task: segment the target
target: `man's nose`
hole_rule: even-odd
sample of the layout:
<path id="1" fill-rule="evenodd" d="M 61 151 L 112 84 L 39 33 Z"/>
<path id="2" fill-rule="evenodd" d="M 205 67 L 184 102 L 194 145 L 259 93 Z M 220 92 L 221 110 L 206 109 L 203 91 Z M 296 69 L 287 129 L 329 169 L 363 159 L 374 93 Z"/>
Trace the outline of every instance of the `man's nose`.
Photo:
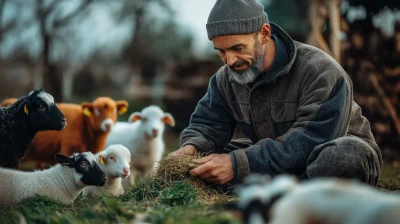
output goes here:
<path id="1" fill-rule="evenodd" d="M 226 55 L 226 64 L 231 67 L 237 60 L 237 59 L 236 55 L 227 52 Z"/>

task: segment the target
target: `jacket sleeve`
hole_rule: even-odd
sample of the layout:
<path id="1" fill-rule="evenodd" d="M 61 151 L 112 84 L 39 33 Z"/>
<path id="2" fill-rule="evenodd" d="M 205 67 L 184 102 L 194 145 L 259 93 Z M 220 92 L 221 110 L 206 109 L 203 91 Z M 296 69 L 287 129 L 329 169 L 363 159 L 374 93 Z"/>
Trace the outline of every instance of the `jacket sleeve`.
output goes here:
<path id="1" fill-rule="evenodd" d="M 315 146 L 319 145 L 345 135 L 349 125 L 349 120 L 352 103 L 352 96 L 351 81 L 345 79 L 348 78 L 336 70 L 329 70 L 324 72 L 316 77 L 310 78 L 306 80 L 300 97 L 298 110 L 296 112 L 296 120 L 287 133 L 274 139 L 267 138 L 261 140 L 254 145 L 247 148 L 238 150 L 231 152 L 231 157 L 236 159 L 237 166 L 236 171 L 238 180 L 242 179 L 250 173 L 254 172 L 275 175 L 275 174 L 286 173 L 299 174 L 299 172 L 305 170 L 308 157 Z"/>
<path id="2" fill-rule="evenodd" d="M 216 75 L 214 75 L 210 81 L 207 92 L 203 98 L 199 102 L 194 112 L 191 117 L 189 126 L 180 134 L 180 143 L 181 147 L 188 145 L 194 145 L 199 152 L 221 152 L 230 141 L 234 133 L 237 123 L 225 100 L 217 86 L 216 79 Z"/>

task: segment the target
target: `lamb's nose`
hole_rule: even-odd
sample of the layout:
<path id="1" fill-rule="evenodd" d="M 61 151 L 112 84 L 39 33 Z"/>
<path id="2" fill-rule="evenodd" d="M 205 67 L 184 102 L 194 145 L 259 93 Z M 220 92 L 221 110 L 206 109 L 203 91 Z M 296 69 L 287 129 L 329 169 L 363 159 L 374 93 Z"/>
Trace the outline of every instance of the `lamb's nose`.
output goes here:
<path id="1" fill-rule="evenodd" d="M 159 130 L 157 129 L 152 129 L 152 133 L 155 138 L 158 134 Z"/>
<path id="2" fill-rule="evenodd" d="M 123 169 L 124 175 L 128 175 L 129 171 L 129 169 L 125 168 Z"/>

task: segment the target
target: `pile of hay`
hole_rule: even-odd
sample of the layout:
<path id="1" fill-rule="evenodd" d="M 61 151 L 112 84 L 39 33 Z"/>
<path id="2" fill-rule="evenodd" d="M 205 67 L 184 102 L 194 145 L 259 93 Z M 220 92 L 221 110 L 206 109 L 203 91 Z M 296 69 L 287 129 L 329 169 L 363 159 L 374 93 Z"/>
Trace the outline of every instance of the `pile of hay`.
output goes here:
<path id="1" fill-rule="evenodd" d="M 212 187 L 208 185 L 202 180 L 198 177 L 189 175 L 189 171 L 198 165 L 191 162 L 194 158 L 195 160 L 201 157 L 199 155 L 195 156 L 184 155 L 179 157 L 169 157 L 164 159 L 160 161 L 156 172 L 151 176 L 155 179 L 161 180 L 167 184 L 165 185 L 171 185 L 175 181 L 179 181 L 184 180 L 188 182 L 196 192 L 199 200 L 204 203 L 209 204 L 231 202 L 235 199 L 233 196 L 228 195 L 221 190 L 216 187 Z"/>

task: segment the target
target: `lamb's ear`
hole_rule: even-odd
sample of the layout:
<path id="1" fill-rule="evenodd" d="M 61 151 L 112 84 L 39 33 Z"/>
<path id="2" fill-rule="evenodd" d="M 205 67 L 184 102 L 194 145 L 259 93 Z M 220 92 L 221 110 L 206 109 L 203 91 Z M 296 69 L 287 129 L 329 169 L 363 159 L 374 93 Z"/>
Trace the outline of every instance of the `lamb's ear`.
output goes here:
<path id="1" fill-rule="evenodd" d="M 97 159 L 99 164 L 104 165 L 106 164 L 106 161 L 104 156 L 103 155 L 99 155 Z"/>
<path id="2" fill-rule="evenodd" d="M 74 167 L 75 163 L 75 161 L 69 157 L 59 153 L 58 152 L 55 156 L 57 162 L 63 166 L 65 166 Z"/>
<path id="3" fill-rule="evenodd" d="M 23 110 L 26 115 L 28 115 L 31 108 L 31 100 L 30 100 L 27 98 L 25 99 L 21 102 L 20 103 L 17 110 L 19 110 L 17 111 Z"/>
<path id="4" fill-rule="evenodd" d="M 124 100 L 118 100 L 120 101 L 116 101 L 117 109 L 119 115 L 121 115 L 125 113 L 126 113 L 126 112 L 128 108 L 128 102 Z"/>
<path id="5" fill-rule="evenodd" d="M 89 117 L 91 116 L 94 109 L 94 107 L 91 103 L 87 102 L 82 102 L 84 103 L 81 103 L 82 110 L 84 115 L 88 116 Z"/>
<path id="6" fill-rule="evenodd" d="M 172 127 L 176 126 L 175 125 L 175 121 L 173 117 L 170 113 L 165 113 L 165 115 L 163 119 L 163 122 L 171 126 Z"/>
<path id="7" fill-rule="evenodd" d="M 128 120 L 128 122 L 132 122 L 131 123 L 141 119 L 142 117 L 140 112 L 135 112 L 131 114 Z"/>

